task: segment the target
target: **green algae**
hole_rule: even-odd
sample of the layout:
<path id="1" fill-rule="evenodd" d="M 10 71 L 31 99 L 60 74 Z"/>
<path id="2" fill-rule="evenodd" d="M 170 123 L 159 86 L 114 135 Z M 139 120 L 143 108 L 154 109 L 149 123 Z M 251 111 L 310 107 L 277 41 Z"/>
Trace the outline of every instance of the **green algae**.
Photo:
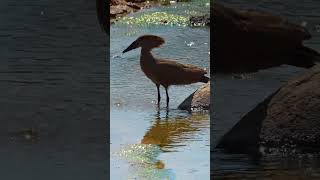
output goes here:
<path id="1" fill-rule="evenodd" d="M 131 144 L 133 145 L 128 145 L 122 148 L 116 155 L 130 162 L 133 174 L 131 174 L 129 179 L 151 180 L 173 180 L 175 175 L 171 169 L 166 169 L 163 161 L 157 159 L 159 155 L 162 151 L 159 146 L 151 144 Z"/>
<path id="2" fill-rule="evenodd" d="M 174 26 L 172 25 L 183 26 L 187 26 L 189 22 L 189 17 L 184 16 L 176 14 L 173 14 L 165 12 L 154 12 L 152 13 L 146 13 L 136 17 L 124 17 L 118 20 L 120 21 L 117 22 L 131 25 L 167 25 Z"/>

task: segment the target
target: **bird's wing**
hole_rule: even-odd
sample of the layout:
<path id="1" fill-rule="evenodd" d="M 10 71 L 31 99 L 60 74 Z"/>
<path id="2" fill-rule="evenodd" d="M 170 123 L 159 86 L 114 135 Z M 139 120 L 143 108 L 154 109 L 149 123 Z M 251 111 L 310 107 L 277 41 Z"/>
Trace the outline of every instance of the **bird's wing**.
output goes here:
<path id="1" fill-rule="evenodd" d="M 163 59 L 159 60 L 158 61 L 158 65 L 162 67 L 162 68 L 167 70 L 168 71 L 172 71 L 177 72 L 181 71 L 190 72 L 190 71 L 201 74 L 206 74 L 207 72 L 203 69 L 190 64 L 182 64 L 174 61 Z"/>

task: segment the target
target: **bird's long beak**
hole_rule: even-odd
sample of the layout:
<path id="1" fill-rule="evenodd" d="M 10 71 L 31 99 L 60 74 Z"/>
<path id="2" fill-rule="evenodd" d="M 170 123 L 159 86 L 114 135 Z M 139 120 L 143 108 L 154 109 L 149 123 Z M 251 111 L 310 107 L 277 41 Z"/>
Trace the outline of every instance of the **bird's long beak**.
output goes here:
<path id="1" fill-rule="evenodd" d="M 125 49 L 122 53 L 125 53 L 131 50 L 135 49 L 139 47 L 139 45 L 137 41 L 134 41 L 130 46 Z"/>

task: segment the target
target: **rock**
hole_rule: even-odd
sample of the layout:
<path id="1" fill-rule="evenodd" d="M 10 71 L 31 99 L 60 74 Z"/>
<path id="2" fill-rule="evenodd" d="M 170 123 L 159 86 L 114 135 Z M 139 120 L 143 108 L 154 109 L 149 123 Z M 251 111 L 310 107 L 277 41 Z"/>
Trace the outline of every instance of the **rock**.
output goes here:
<path id="1" fill-rule="evenodd" d="M 110 17 L 115 18 L 119 15 L 124 14 L 125 14 L 131 11 L 130 7 L 129 7 L 126 5 L 118 5 L 114 6 L 111 6 L 110 9 Z"/>
<path id="2" fill-rule="evenodd" d="M 188 97 L 178 106 L 179 109 L 191 111 L 208 110 L 210 109 L 210 82 L 209 82 L 202 86 Z"/>
<path id="3" fill-rule="evenodd" d="M 154 5 L 158 2 L 156 1 L 138 0 L 111 0 L 110 3 L 110 17 L 111 23 L 118 17 L 123 16 L 129 13 L 138 11 L 138 10 L 151 7 L 151 5 Z M 96 0 L 99 1 L 103 1 L 101 0 Z"/>
<path id="4" fill-rule="evenodd" d="M 226 7 L 214 2 L 211 10 L 213 19 L 213 36 L 214 42 L 213 46 L 215 55 L 214 62 L 211 63 L 212 67 L 210 68 L 217 72 L 252 72 L 267 68 L 278 66 L 285 64 L 308 68 L 314 65 L 315 58 L 319 59 L 320 55 L 315 51 L 303 46 L 303 41 L 311 38 L 310 33 L 302 26 L 291 23 L 286 19 L 269 13 L 252 10 L 236 10 Z"/>
<path id="5" fill-rule="evenodd" d="M 124 0 L 110 0 L 110 6 L 122 5 L 126 4 Z"/>
<path id="6" fill-rule="evenodd" d="M 139 10 L 144 5 L 140 4 L 137 4 L 141 2 L 138 2 L 134 1 L 118 0 L 111 0 L 110 3 L 110 17 L 111 19 L 115 19 L 116 17 L 125 15 L 131 12 L 133 12 Z"/>
<path id="7" fill-rule="evenodd" d="M 316 151 L 320 150 L 320 66 L 319 64 L 303 74 L 291 80 L 263 102 L 250 112 L 233 127 L 221 140 L 217 147 L 239 151 L 246 150 L 263 146 L 269 148 L 286 149 L 297 149 L 304 152 Z"/>
<path id="8" fill-rule="evenodd" d="M 134 3 L 130 2 L 128 2 L 127 5 L 128 6 L 132 8 L 138 10 L 142 8 L 138 5 Z"/>
<path id="9" fill-rule="evenodd" d="M 210 26 L 210 14 L 205 14 L 207 15 L 199 16 L 194 16 L 190 17 L 190 25 L 193 26 Z"/>

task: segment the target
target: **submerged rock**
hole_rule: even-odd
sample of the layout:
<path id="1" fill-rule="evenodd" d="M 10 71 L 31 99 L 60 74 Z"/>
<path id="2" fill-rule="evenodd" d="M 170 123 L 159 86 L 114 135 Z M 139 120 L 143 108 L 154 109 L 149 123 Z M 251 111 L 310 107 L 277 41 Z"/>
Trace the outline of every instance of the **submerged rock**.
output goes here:
<path id="1" fill-rule="evenodd" d="M 211 63 L 212 69 L 216 72 L 252 72 L 267 68 L 278 66 L 285 64 L 308 68 L 314 65 L 315 59 L 320 59 L 319 53 L 303 45 L 303 41 L 311 38 L 310 33 L 302 26 L 291 23 L 286 19 L 269 13 L 252 10 L 236 10 L 226 7 L 214 2 L 211 10 L 213 19 L 213 34 L 215 55 L 214 62 Z"/>
<path id="2" fill-rule="evenodd" d="M 210 26 L 210 14 L 205 14 L 207 15 L 199 16 L 194 16 L 190 17 L 190 25 L 193 26 Z"/>
<path id="3" fill-rule="evenodd" d="M 307 152 L 314 151 L 318 151 L 320 147 L 320 65 L 318 65 L 303 74 L 291 80 L 263 102 L 250 112 L 233 127 L 221 140 L 217 147 L 224 148 L 229 150 L 238 151 L 247 150 L 252 148 L 256 149 L 261 147 L 285 149 L 289 147 L 289 149 L 296 149 Z"/>
<path id="4" fill-rule="evenodd" d="M 178 108 L 183 110 L 194 111 L 209 110 L 210 108 L 210 82 L 209 82 L 202 86 L 188 97 L 178 106 Z"/>

